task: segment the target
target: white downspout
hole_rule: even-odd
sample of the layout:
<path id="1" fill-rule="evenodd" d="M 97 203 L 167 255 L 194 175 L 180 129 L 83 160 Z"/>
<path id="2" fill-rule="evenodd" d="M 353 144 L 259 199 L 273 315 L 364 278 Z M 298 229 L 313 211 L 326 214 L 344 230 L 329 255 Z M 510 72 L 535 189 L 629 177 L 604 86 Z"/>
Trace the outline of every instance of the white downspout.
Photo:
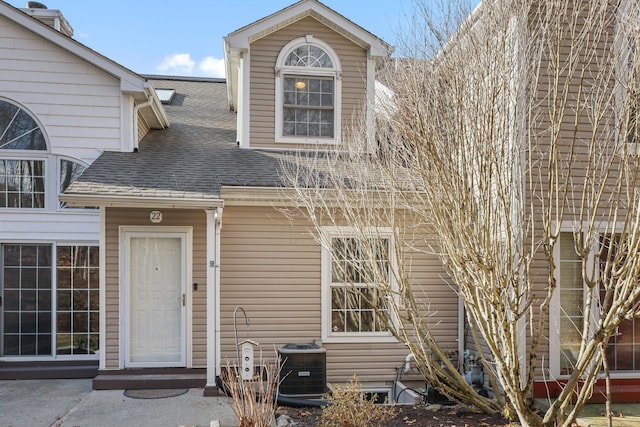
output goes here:
<path id="1" fill-rule="evenodd" d="M 138 133 L 139 129 L 138 122 L 138 114 L 139 110 L 148 106 L 153 103 L 153 96 L 148 96 L 147 100 L 140 104 L 134 105 L 133 114 L 133 140 L 134 152 L 137 152 L 139 143 L 138 138 Z"/>
<path id="2" fill-rule="evenodd" d="M 207 351 L 205 396 L 216 394 L 214 393 L 209 394 L 209 391 L 216 390 L 216 377 L 221 374 L 219 365 L 220 355 L 220 268 L 220 239 L 222 212 L 222 207 L 206 210 L 207 222 L 207 280 L 206 313 L 207 330 L 206 345 Z"/>

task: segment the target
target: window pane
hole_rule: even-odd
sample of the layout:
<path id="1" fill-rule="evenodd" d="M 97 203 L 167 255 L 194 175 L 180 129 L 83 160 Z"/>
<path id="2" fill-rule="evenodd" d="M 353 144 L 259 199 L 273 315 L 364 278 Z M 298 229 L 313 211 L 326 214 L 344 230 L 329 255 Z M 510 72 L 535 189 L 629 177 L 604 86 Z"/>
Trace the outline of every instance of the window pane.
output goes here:
<path id="1" fill-rule="evenodd" d="M 71 354 L 72 341 L 72 336 L 69 334 L 62 334 L 58 333 L 56 337 L 56 345 L 57 353 L 62 355 L 67 354 Z"/>
<path id="2" fill-rule="evenodd" d="M 299 135 L 301 136 L 308 135 L 308 125 L 305 123 L 296 123 L 295 128 L 295 135 Z"/>
<path id="3" fill-rule="evenodd" d="M 371 310 L 361 311 L 361 332 L 373 332 L 375 331 L 374 322 L 374 312 Z"/>
<path id="4" fill-rule="evenodd" d="M 333 105 L 333 94 L 322 94 L 321 96 L 321 100 L 318 105 L 325 107 L 332 107 Z"/>
<path id="5" fill-rule="evenodd" d="M 84 332 L 88 332 L 88 313 L 79 312 L 75 312 L 72 317 L 73 321 L 73 332 L 75 333 Z"/>
<path id="6" fill-rule="evenodd" d="M 57 271 L 57 285 L 58 289 L 66 289 L 71 288 L 71 271 L 73 271 L 69 268 L 58 268 Z"/>
<path id="7" fill-rule="evenodd" d="M 43 312 L 38 314 L 38 330 L 40 334 L 44 334 L 49 335 L 51 334 L 51 319 L 52 317 L 50 312 Z"/>
<path id="8" fill-rule="evenodd" d="M 72 294 L 73 302 L 73 311 L 80 310 L 84 311 L 88 309 L 88 292 L 83 290 L 74 290 Z"/>
<path id="9" fill-rule="evenodd" d="M 285 91 L 284 95 L 284 99 L 283 101 L 285 105 L 295 105 L 295 102 L 296 96 L 295 92 L 291 92 Z M 286 119 L 286 114 L 285 116 L 285 121 Z M 289 109 L 285 109 L 285 111 L 287 110 Z"/>
<path id="10" fill-rule="evenodd" d="M 283 135 L 288 136 L 296 135 L 295 134 L 295 123 L 291 122 L 285 122 L 283 128 Z"/>
<path id="11" fill-rule="evenodd" d="M 58 332 L 59 336 L 62 333 L 67 332 L 67 333 L 71 332 L 71 313 L 67 312 L 58 312 L 57 315 L 57 325 L 56 325 Z"/>
<path id="12" fill-rule="evenodd" d="M 11 312 L 4 315 L 4 332 L 12 334 L 19 333 L 20 329 L 19 317 L 19 313 L 15 312 Z"/>
<path id="13" fill-rule="evenodd" d="M 64 310 L 68 311 L 71 310 L 71 295 L 72 295 L 71 291 L 63 290 L 59 289 L 57 292 L 57 309 L 60 310 Z"/>
<path id="14" fill-rule="evenodd" d="M 342 311 L 333 311 L 332 314 L 332 323 L 331 328 L 332 332 L 336 333 L 339 332 L 343 332 L 345 331 L 344 314 Z"/>
<path id="15" fill-rule="evenodd" d="M 305 106 L 309 105 L 308 94 L 309 93 L 303 92 L 298 92 L 296 95 L 295 105 L 301 106 Z"/>
<path id="16" fill-rule="evenodd" d="M 321 82 L 321 92 L 325 94 L 333 94 L 334 92 L 334 83 L 333 79 L 322 79 Z"/>
<path id="17" fill-rule="evenodd" d="M 20 355 L 20 334 L 7 334 L 5 331 L 4 340 L 4 355 Z"/>
<path id="18" fill-rule="evenodd" d="M 321 86 L 321 80 L 319 79 L 309 79 L 308 86 L 308 88 L 309 92 L 319 94 Z"/>
<path id="19" fill-rule="evenodd" d="M 309 105 L 314 106 L 320 106 L 322 105 L 320 99 L 321 101 L 321 95 L 318 93 L 310 93 L 309 96 Z"/>
<path id="20" fill-rule="evenodd" d="M 89 292 L 89 309 L 90 311 L 94 311 L 97 313 L 99 309 L 99 291 L 95 290 L 93 290 Z"/>
<path id="21" fill-rule="evenodd" d="M 22 290 L 20 297 L 20 307 L 21 311 L 36 311 L 36 290 Z"/>

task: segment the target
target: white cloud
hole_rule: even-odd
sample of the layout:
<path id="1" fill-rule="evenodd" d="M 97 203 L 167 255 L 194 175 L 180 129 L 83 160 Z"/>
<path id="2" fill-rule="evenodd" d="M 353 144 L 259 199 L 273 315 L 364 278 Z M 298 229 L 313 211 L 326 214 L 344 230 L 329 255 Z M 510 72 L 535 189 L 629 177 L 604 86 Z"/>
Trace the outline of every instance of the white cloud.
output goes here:
<path id="1" fill-rule="evenodd" d="M 198 69 L 207 77 L 225 78 L 225 66 L 224 59 L 219 59 L 212 56 L 207 57 L 198 64 Z"/>
<path id="2" fill-rule="evenodd" d="M 156 69 L 161 72 L 169 72 L 173 74 L 191 74 L 195 65 L 195 61 L 191 57 L 189 53 L 181 53 L 177 54 L 174 54 L 170 56 L 166 56 L 163 61 Z"/>

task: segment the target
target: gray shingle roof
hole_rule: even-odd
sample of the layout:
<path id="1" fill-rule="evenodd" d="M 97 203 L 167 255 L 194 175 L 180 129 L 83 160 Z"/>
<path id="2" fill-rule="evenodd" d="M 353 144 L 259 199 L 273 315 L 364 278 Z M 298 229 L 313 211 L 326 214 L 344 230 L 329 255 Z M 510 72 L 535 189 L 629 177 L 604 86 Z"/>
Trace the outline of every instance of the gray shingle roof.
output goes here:
<path id="1" fill-rule="evenodd" d="M 138 153 L 104 152 L 65 193 L 75 195 L 164 197 L 187 198 L 218 198 L 221 185 L 238 186 L 277 187 L 282 185 L 279 175 L 280 166 L 279 159 L 286 154 L 268 151 L 239 149 L 236 142 L 236 113 L 229 111 L 226 95 L 227 91 L 225 81 L 210 79 L 184 80 L 173 79 L 169 80 L 150 80 L 154 87 L 175 89 L 176 93 L 171 104 L 165 106 L 171 125 L 166 130 L 153 130 L 141 141 Z"/>

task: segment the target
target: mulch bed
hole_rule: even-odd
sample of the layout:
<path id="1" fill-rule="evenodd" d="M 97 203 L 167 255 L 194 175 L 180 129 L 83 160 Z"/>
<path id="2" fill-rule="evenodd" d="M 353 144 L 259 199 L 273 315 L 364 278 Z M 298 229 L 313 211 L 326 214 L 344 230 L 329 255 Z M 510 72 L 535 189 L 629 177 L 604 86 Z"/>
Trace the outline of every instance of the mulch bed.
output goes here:
<path id="1" fill-rule="evenodd" d="M 395 418 L 383 424 L 386 426 L 393 427 L 405 426 L 422 427 L 497 427 L 514 426 L 499 414 L 494 415 L 478 414 L 465 411 L 455 406 L 449 406 L 422 404 L 420 405 L 406 405 L 398 406 Z M 280 407 L 277 414 L 286 414 L 294 421 L 296 426 L 303 427 L 314 427 L 320 424 L 321 414 L 321 408 L 290 408 Z"/>

